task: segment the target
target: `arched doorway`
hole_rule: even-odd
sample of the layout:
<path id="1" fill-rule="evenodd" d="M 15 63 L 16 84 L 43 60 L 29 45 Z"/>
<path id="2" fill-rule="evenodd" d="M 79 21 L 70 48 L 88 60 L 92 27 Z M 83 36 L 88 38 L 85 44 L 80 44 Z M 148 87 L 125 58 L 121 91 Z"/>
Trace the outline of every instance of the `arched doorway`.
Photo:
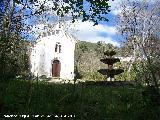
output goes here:
<path id="1" fill-rule="evenodd" d="M 59 60 L 54 60 L 52 63 L 52 77 L 60 77 L 61 64 Z"/>

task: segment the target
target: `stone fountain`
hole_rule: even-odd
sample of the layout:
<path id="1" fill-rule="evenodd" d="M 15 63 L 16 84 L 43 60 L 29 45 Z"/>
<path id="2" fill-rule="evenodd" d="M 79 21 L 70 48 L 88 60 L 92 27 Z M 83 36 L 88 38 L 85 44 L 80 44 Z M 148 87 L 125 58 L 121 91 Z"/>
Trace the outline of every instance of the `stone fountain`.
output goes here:
<path id="1" fill-rule="evenodd" d="M 101 69 L 97 71 L 103 75 L 106 75 L 108 79 L 108 81 L 114 81 L 114 76 L 120 74 L 124 72 L 124 70 L 122 69 L 114 69 L 113 66 L 114 63 L 120 62 L 120 59 L 119 58 L 115 58 L 113 57 L 116 53 L 116 52 L 112 50 L 113 51 L 105 51 L 104 54 L 104 58 L 100 59 L 101 63 L 102 61 L 103 63 L 108 65 L 108 69 Z"/>

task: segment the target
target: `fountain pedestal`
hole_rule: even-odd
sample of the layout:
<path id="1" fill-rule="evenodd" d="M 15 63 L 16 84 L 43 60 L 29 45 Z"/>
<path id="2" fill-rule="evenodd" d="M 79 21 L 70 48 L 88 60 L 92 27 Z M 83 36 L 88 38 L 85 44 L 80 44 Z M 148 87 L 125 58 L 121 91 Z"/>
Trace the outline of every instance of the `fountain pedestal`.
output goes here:
<path id="1" fill-rule="evenodd" d="M 106 69 L 101 69 L 97 71 L 103 75 L 106 75 L 107 77 L 107 81 L 114 81 L 114 76 L 122 73 L 123 72 L 125 71 L 122 69 L 115 69 L 113 68 L 113 64 L 117 62 L 120 62 L 120 60 L 121 59 L 117 58 L 112 57 L 117 53 L 114 51 L 108 51 L 104 52 L 104 58 L 100 59 L 101 63 L 102 61 L 103 63 L 108 65 L 108 68 Z"/>

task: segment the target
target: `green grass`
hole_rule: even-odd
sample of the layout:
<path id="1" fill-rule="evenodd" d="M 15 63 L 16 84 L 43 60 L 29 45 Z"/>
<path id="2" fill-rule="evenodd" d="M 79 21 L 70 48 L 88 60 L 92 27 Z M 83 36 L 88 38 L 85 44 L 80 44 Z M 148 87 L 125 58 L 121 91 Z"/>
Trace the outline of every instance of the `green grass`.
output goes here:
<path id="1" fill-rule="evenodd" d="M 70 119 L 93 120 L 156 120 L 160 119 L 160 107 L 147 104 L 146 100 L 142 99 L 141 93 L 142 89 L 139 87 L 131 87 L 127 86 L 123 87 L 104 86 L 88 85 L 76 84 L 75 86 L 70 84 L 57 84 L 39 83 L 35 83 L 31 84 L 27 81 L 13 80 L 8 83 L 4 82 L 1 82 L 0 87 L 0 103 L 3 103 L 4 105 L 1 112 L 1 118 L 5 114 L 31 114 L 29 115 L 37 114 L 42 115 L 42 114 L 46 115 L 50 114 L 55 115 L 75 115 L 75 119 L 70 117 Z M 58 118 L 59 120 L 62 118 Z"/>

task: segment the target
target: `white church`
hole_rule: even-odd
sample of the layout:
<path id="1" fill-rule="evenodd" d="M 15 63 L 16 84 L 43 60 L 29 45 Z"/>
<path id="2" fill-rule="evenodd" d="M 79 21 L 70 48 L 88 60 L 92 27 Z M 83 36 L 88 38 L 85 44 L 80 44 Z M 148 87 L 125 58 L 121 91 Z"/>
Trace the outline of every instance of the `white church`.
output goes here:
<path id="1" fill-rule="evenodd" d="M 44 75 L 49 78 L 51 77 L 54 78 L 68 79 L 70 80 L 74 79 L 74 54 L 75 46 L 76 42 L 77 42 L 75 38 L 64 30 L 63 23 L 57 23 L 57 25 L 52 30 L 44 32 L 40 36 L 36 41 L 34 45 L 31 50 L 30 63 L 31 61 L 31 73 L 35 76 L 40 76 Z"/>

